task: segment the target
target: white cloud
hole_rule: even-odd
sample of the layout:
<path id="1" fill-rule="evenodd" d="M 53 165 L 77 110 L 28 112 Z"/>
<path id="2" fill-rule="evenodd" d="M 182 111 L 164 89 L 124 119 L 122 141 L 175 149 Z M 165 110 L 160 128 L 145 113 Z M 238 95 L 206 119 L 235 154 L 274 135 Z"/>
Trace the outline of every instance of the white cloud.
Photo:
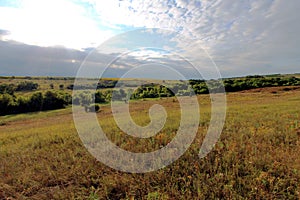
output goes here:
<path id="1" fill-rule="evenodd" d="M 83 8 L 68 1 L 62 0 L 41 1 L 39 0 L 24 0 L 19 8 L 4 7 L 0 7 L 0 25 L 1 29 L 9 30 L 12 33 L 3 38 L 7 40 L 11 40 L 20 41 L 27 44 L 42 46 L 50 46 L 61 45 L 70 48 L 81 49 L 81 48 L 94 46 L 99 43 L 112 36 L 112 31 L 100 30 L 95 22 L 84 15 L 84 10 Z"/>
<path id="2" fill-rule="evenodd" d="M 112 64 L 111 66 L 110 64 L 110 68 L 117 69 L 125 69 L 125 67 L 121 65 Z"/>
<path id="3" fill-rule="evenodd" d="M 95 46 L 116 33 L 122 31 L 124 27 L 128 28 L 132 27 L 161 28 L 176 31 L 180 33 L 169 41 L 177 43 L 178 53 L 187 50 L 190 58 L 207 57 L 205 50 L 213 57 L 222 71 L 229 70 L 232 74 L 255 73 L 259 72 L 261 66 L 266 66 L 265 71 L 276 73 L 284 63 L 291 70 L 297 71 L 299 63 L 300 29 L 298 21 L 300 17 L 300 1 L 296 0 L 285 1 L 281 0 L 254 0 L 250 1 L 198 0 L 189 1 L 179 0 L 168 1 L 164 0 L 147 0 L 143 1 L 135 0 L 130 1 L 108 0 L 81 0 L 91 5 L 95 13 L 93 19 L 86 15 L 86 8 L 67 0 L 42 1 L 38 0 L 24 0 L 24 4 L 19 8 L 0 8 L 0 28 L 10 31 L 11 35 L 1 35 L 2 38 L 20 41 L 30 44 L 45 46 L 60 45 L 78 49 L 84 47 Z M 117 51 L 117 42 L 112 44 L 116 45 L 104 50 Z M 205 51 L 199 52 L 199 47 L 203 48 Z M 120 50 L 127 49 L 123 45 Z M 170 50 L 170 46 L 163 44 Z"/>

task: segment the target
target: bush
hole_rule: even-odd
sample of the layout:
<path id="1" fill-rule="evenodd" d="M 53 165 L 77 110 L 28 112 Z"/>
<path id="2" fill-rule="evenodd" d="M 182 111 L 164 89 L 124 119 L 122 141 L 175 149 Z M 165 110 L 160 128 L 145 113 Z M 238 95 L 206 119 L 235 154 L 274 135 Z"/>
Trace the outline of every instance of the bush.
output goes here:
<path id="1" fill-rule="evenodd" d="M 15 85 L 13 84 L 4 84 L 0 85 L 0 94 L 4 94 L 6 93 L 10 95 L 13 95 L 15 90 Z"/>
<path id="2" fill-rule="evenodd" d="M 30 97 L 29 102 L 30 111 L 37 111 L 42 110 L 43 104 L 43 100 L 44 102 L 43 96 L 41 92 L 37 92 L 39 93 L 35 93 Z"/>
<path id="3" fill-rule="evenodd" d="M 27 81 L 23 82 L 22 82 L 17 85 L 16 90 L 17 91 L 32 91 L 38 89 L 39 85 L 36 83 L 29 81 L 31 82 L 25 82 Z"/>
<path id="4" fill-rule="evenodd" d="M 14 105 L 14 100 L 13 96 L 12 96 L 8 94 L 0 94 L 0 115 L 4 115 L 9 114 L 12 109 L 11 109 Z"/>
<path id="5" fill-rule="evenodd" d="M 59 92 L 47 91 L 44 95 L 40 92 L 34 93 L 32 96 L 28 97 L 24 97 L 22 96 L 16 97 L 6 93 L 7 94 L 0 94 L 0 115 L 14 114 L 21 113 L 38 111 L 43 110 L 51 110 L 63 108 L 68 105 L 72 103 L 72 98 L 70 94 Z"/>
<path id="6" fill-rule="evenodd" d="M 22 96 L 18 97 L 14 106 L 14 109 L 11 111 L 14 113 L 23 113 L 31 111 L 31 107 L 29 105 L 29 99 Z"/>
<path id="7" fill-rule="evenodd" d="M 101 107 L 97 104 L 92 104 L 90 105 L 89 106 L 87 105 L 84 106 L 86 112 L 99 112 L 100 108 Z"/>
<path id="8" fill-rule="evenodd" d="M 73 84 L 70 85 L 69 86 L 68 84 L 67 89 L 72 90 L 73 90 L 74 86 Z"/>
<path id="9" fill-rule="evenodd" d="M 101 91 L 97 91 L 95 94 L 95 103 L 102 103 L 106 102 L 105 96 L 104 95 Z"/>
<path id="10" fill-rule="evenodd" d="M 44 96 L 43 100 L 43 104 L 42 109 L 45 110 L 50 110 L 63 108 L 67 105 L 71 103 L 71 97 L 69 94 L 65 93 L 61 93 L 49 91 L 47 91 Z"/>

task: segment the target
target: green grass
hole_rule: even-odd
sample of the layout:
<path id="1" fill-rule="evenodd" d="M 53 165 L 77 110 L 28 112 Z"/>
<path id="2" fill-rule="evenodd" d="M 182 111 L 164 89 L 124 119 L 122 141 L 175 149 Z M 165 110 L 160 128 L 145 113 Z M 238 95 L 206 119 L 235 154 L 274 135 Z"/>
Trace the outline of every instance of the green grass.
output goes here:
<path id="1" fill-rule="evenodd" d="M 30 120 L 50 117 L 52 116 L 63 115 L 71 113 L 71 107 L 69 107 L 65 109 L 60 109 L 47 111 L 39 112 L 32 112 L 28 113 L 16 114 L 10 115 L 0 116 L 0 122 L 4 123 L 8 123 L 16 121 L 26 120 Z"/>
<path id="2" fill-rule="evenodd" d="M 104 165 L 91 156 L 83 146 L 74 126 L 72 117 L 71 108 L 61 110 L 6 116 L 1 116 L 0 121 L 4 123 L 0 128 L 0 199 L 10 198 L 21 199 L 143 199 L 254 199 L 300 199 L 300 113 L 299 100 L 300 91 L 280 91 L 273 93 L 266 91 L 262 92 L 231 93 L 227 95 L 228 105 L 226 122 L 221 137 L 213 150 L 204 159 L 199 159 L 198 152 L 202 141 L 209 125 L 210 115 L 210 104 L 208 95 L 199 95 L 201 114 L 201 120 L 197 136 L 195 140 L 187 152 L 170 166 L 154 172 L 143 174 L 133 174 L 116 171 Z M 148 110 L 150 106 L 156 103 L 163 105 L 167 110 L 169 118 L 163 130 L 153 138 L 140 140 L 129 136 L 121 132 L 113 121 L 109 105 L 101 107 L 101 112 L 97 114 L 101 125 L 109 138 L 122 148 L 136 152 L 152 151 L 161 147 L 171 140 L 176 133 L 180 117 L 178 103 L 173 102 L 173 98 L 159 100 L 135 101 L 130 103 L 131 114 L 136 123 L 144 125 L 149 121 Z"/>

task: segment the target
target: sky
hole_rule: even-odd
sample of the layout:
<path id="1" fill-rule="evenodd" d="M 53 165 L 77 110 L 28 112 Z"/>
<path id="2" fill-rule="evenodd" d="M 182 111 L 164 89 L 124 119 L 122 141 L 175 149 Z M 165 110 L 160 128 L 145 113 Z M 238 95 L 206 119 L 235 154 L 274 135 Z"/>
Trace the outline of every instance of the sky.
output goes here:
<path id="1" fill-rule="evenodd" d="M 173 0 L 65 0 L 0 0 L 0 76 L 76 76 L 83 66 L 86 70 L 85 75 L 92 76 L 96 74 L 111 77 L 119 77 L 137 67 L 143 66 L 146 74 L 156 77 L 160 72 L 159 66 L 170 66 L 188 78 L 198 77 L 197 72 L 204 73 L 205 77 L 215 77 L 216 71 L 220 71 L 220 76 L 225 77 L 243 76 L 253 74 L 300 73 L 300 22 L 300 0 L 294 0 L 201 0 L 195 1 Z"/>

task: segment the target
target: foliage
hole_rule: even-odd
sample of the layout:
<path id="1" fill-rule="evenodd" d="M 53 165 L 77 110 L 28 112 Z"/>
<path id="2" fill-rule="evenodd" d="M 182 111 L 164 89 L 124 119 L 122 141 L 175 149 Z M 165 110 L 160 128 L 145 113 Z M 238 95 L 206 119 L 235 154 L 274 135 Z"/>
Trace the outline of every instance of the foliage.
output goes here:
<path id="1" fill-rule="evenodd" d="M 64 108 L 71 103 L 71 95 L 70 95 L 66 93 L 59 92 L 47 91 L 44 95 L 40 92 L 38 92 L 33 94 L 29 97 L 25 97 L 21 96 L 17 97 L 7 94 L 0 94 L 0 115 L 14 114 L 19 113 L 31 112 L 45 110 L 50 110 Z"/>
<path id="2" fill-rule="evenodd" d="M 147 84 L 139 87 L 135 90 L 131 96 L 131 99 L 135 99 L 150 98 L 166 97 L 170 97 L 174 96 L 174 94 L 172 90 L 166 87 L 161 85 L 155 84 L 151 83 L 153 84 Z"/>
<path id="3" fill-rule="evenodd" d="M 128 101 L 132 99 L 160 98 L 178 96 L 190 96 L 194 93 L 201 94 L 224 92 L 223 83 L 226 92 L 234 92 L 258 88 L 284 86 L 295 86 L 300 85 L 300 78 L 292 76 L 274 75 L 265 76 L 257 75 L 236 78 L 228 78 L 220 80 L 189 80 L 187 85 L 182 81 L 162 81 L 162 84 L 148 82 L 141 86 L 137 86 L 141 83 L 136 80 L 129 81 L 123 80 L 119 82 L 117 79 L 101 79 L 98 83 L 94 83 L 95 79 L 83 85 L 76 86 L 75 89 L 73 84 L 65 84 L 68 82 L 58 82 L 55 86 L 62 92 L 50 92 L 45 89 L 41 90 L 39 84 L 44 83 L 48 89 L 54 90 L 54 82 L 44 82 L 35 83 L 30 80 L 38 81 L 40 79 L 31 77 L 21 82 L 10 82 L 12 79 L 0 85 L 1 102 L 1 108 L 0 115 L 25 112 L 63 108 L 70 103 L 71 99 L 70 95 L 66 93 L 61 93 L 66 89 L 77 91 L 72 100 L 74 105 L 88 106 L 94 103 L 98 104 L 107 103 L 111 101 Z M 48 77 L 47 80 L 54 81 L 71 81 L 74 79 L 66 78 L 62 78 Z M 44 93 L 32 94 L 32 91 L 38 90 Z M 22 79 L 19 77 L 15 77 L 13 80 Z M 23 95 L 27 91 L 27 95 L 21 96 L 17 94 Z M 90 92 L 96 89 L 96 93 Z M 169 86 L 167 88 L 165 84 Z M 9 98 L 7 94 L 11 96 Z"/>
<path id="4" fill-rule="evenodd" d="M 3 114 L 1 115 L 8 113 L 14 105 L 13 96 L 12 96 L 8 94 L 0 94 L 0 115 Z"/>
<path id="5" fill-rule="evenodd" d="M 38 86 L 40 86 L 36 83 L 29 81 L 26 81 L 19 83 L 16 88 L 16 91 L 32 91 L 38 89 Z"/>
<path id="6" fill-rule="evenodd" d="M 222 92 L 221 86 L 221 82 L 222 80 L 226 91 L 227 92 L 234 92 L 251 89 L 268 87 L 287 86 L 296 86 L 300 85 L 300 78 L 292 77 L 285 77 L 265 76 L 253 75 L 255 76 L 249 76 L 242 78 L 231 78 L 220 80 L 210 80 L 206 81 L 202 80 L 191 80 L 189 81 L 196 94 L 206 94 L 210 92 Z"/>
<path id="7" fill-rule="evenodd" d="M 17 91 L 33 91 L 38 89 L 39 85 L 36 83 L 29 81 L 25 81 L 16 85 L 14 84 L 0 84 L 0 94 L 4 94 L 6 93 L 12 95 Z"/>
<path id="8" fill-rule="evenodd" d="M 0 87 L 0 94 L 4 94 L 6 93 L 12 95 L 14 94 L 15 89 L 15 85 L 13 84 L 1 84 Z"/>

